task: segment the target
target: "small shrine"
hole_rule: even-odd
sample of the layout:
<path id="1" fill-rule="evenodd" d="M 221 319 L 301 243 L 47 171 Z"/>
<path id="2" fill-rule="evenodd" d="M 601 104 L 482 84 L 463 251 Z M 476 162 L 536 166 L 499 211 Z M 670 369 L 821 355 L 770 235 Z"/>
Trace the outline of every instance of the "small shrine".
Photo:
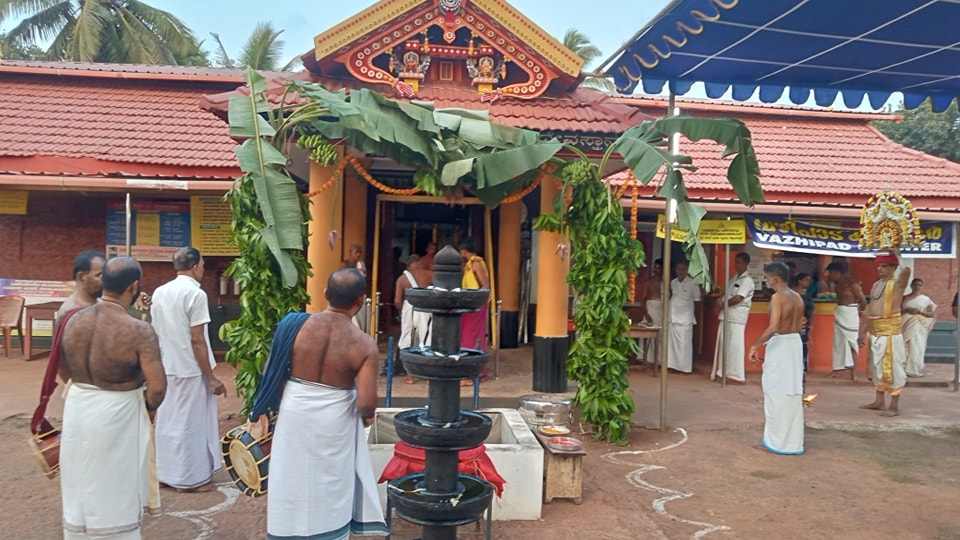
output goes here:
<path id="1" fill-rule="evenodd" d="M 397 97 L 413 98 L 425 86 L 450 83 L 474 86 L 480 102 L 491 102 L 503 97 L 535 99 L 554 87 L 567 92 L 576 86 L 583 61 L 523 16 L 520 12 L 502 0 L 439 0 L 432 2 L 417 0 L 395 0 L 376 4 L 315 38 L 314 55 L 304 55 L 304 66 L 316 75 L 334 76 L 342 72 L 359 81 L 392 87 Z"/>

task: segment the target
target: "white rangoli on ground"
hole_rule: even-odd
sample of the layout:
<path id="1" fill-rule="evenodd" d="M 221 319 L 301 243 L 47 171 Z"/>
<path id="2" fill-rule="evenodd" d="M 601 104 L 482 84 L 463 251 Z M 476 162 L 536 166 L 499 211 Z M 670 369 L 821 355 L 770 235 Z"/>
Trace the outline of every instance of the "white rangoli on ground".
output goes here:
<path id="1" fill-rule="evenodd" d="M 199 529 L 199 533 L 195 536 L 193 540 L 205 540 L 213 537 L 214 529 L 212 520 L 212 516 L 233 506 L 237 501 L 241 493 L 232 482 L 217 483 L 217 491 L 226 497 L 223 501 L 206 509 L 165 512 L 162 515 L 185 519 L 196 525 Z"/>
<path id="2" fill-rule="evenodd" d="M 677 491 L 667 488 L 656 486 L 644 480 L 642 476 L 648 472 L 656 470 L 663 470 L 667 468 L 659 465 L 637 463 L 623 459 L 629 456 L 638 456 L 671 450 L 684 444 L 688 441 L 687 432 L 682 428 L 677 428 L 676 432 L 681 433 L 681 441 L 657 449 L 647 450 L 620 451 L 606 454 L 601 458 L 608 462 L 640 467 L 628 473 L 625 478 L 632 485 L 662 495 L 652 502 L 652 507 L 657 513 L 674 521 L 701 528 L 692 535 L 692 539 L 700 539 L 714 532 L 731 531 L 730 527 L 685 519 L 670 513 L 666 509 L 666 504 L 670 501 L 692 497 L 695 493 Z"/>

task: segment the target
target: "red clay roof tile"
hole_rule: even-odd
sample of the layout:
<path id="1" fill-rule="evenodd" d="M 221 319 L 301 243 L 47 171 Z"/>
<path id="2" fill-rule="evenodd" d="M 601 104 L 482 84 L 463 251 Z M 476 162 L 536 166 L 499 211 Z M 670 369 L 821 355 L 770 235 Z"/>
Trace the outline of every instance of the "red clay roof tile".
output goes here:
<path id="1" fill-rule="evenodd" d="M 695 116 L 737 116 L 749 127 L 760 167 L 762 188 L 768 202 L 791 203 L 799 201 L 832 205 L 863 205 L 870 196 L 887 188 L 893 189 L 915 202 L 923 201 L 923 208 L 943 207 L 957 209 L 960 205 L 960 165 L 907 148 L 890 140 L 868 123 L 874 120 L 894 118 L 892 116 L 860 113 L 836 113 L 834 118 L 824 115 L 824 111 L 808 111 L 756 106 L 746 107 L 721 104 L 710 107 L 701 105 L 684 111 Z M 681 138 L 680 152 L 691 156 L 698 171 L 683 174 L 691 199 L 723 201 L 737 200 L 725 177 L 727 163 L 719 158 L 722 148 L 711 142 L 702 141 L 695 143 Z M 626 172 L 609 177 L 612 182 L 623 182 Z M 646 186 L 640 193 L 651 196 L 655 189 Z M 644 112 L 654 112 L 644 105 Z"/>
<path id="2" fill-rule="evenodd" d="M 558 97 L 545 96 L 535 100 L 521 100 L 504 97 L 492 103 L 482 103 L 476 89 L 459 86 L 442 86 L 432 82 L 421 86 L 414 99 L 434 102 L 438 108 L 467 108 L 477 110 L 488 110 L 492 121 L 512 126 L 541 131 L 562 131 L 582 133 L 618 133 L 650 117 L 634 107 L 618 103 L 615 97 L 590 89 L 578 89 L 568 96 Z M 333 91 L 365 87 L 396 99 L 388 86 L 363 84 L 353 80 L 313 76 L 313 80 Z M 203 107 L 222 116 L 225 112 L 231 92 L 205 96 Z M 277 79 L 271 79 L 277 101 L 282 93 Z M 297 73 L 297 78 L 307 78 L 304 74 Z"/>
<path id="3" fill-rule="evenodd" d="M 201 94 L 233 88 L 238 83 L 229 79 L 217 84 L 204 82 L 95 78 L 71 78 L 68 85 L 50 76 L 60 76 L 60 70 L 71 68 L 49 63 L 35 63 L 35 67 L 49 75 L 9 74 L 0 79 L 0 119 L 0 173 L 23 174 L 119 174 L 137 176 L 144 174 L 181 177 L 230 178 L 240 175 L 233 152 L 236 143 L 228 135 L 227 128 L 221 119 L 199 108 Z M 150 73 L 169 71 L 182 72 L 184 68 L 161 66 Z M 148 66 L 125 66 L 124 69 L 140 69 Z M 11 63 L 3 62 L 0 71 L 6 70 Z M 95 65 L 86 65 L 85 69 L 94 69 Z M 108 71 L 111 66 L 99 66 Z"/>

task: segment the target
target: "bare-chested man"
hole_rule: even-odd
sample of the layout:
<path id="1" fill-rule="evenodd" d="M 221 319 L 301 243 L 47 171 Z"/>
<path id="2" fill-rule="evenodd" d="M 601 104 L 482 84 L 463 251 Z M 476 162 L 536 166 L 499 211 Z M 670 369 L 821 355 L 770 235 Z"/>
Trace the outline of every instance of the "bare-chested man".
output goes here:
<path id="1" fill-rule="evenodd" d="M 881 416 L 891 417 L 899 415 L 898 407 L 900 394 L 906 382 L 905 362 L 906 358 L 901 326 L 900 306 L 903 295 L 910 281 L 911 271 L 909 267 L 902 268 L 898 277 L 894 279 L 894 274 L 899 263 L 899 249 L 895 248 L 892 253 L 878 255 L 875 260 L 879 277 L 871 289 L 871 300 L 866 312 L 866 323 L 860 333 L 861 341 L 869 331 L 869 368 L 876 391 L 875 401 L 860 408 L 882 411 Z M 891 399 L 889 407 L 885 407 L 885 393 L 890 393 Z"/>
<path id="2" fill-rule="evenodd" d="M 70 539 L 124 533 L 139 536 L 143 507 L 159 510 L 159 498 L 155 498 L 156 486 L 151 486 L 150 461 L 151 432 L 149 418 L 165 398 L 166 381 L 157 338 L 150 324 L 131 317 L 127 310 L 140 296 L 141 267 L 133 258 L 118 257 L 104 264 L 102 279 L 103 296 L 100 302 L 75 314 L 63 328 L 61 377 L 73 379 L 65 400 L 60 458 L 64 537 Z"/>
<path id="3" fill-rule="evenodd" d="M 750 348 L 749 356 L 753 365 L 763 362 L 762 386 L 764 397 L 765 424 L 762 445 L 763 449 L 778 454 L 804 454 L 803 385 L 803 354 L 800 333 L 803 326 L 804 305 L 801 296 L 788 287 L 790 276 L 788 266 L 780 261 L 764 265 L 766 283 L 775 291 L 770 300 L 769 325 Z M 757 351 L 766 343 L 765 357 L 761 359 Z"/>
<path id="4" fill-rule="evenodd" d="M 101 295 L 103 267 L 106 261 L 103 253 L 95 250 L 85 250 L 76 257 L 73 268 L 73 278 L 75 282 L 75 289 L 59 309 L 57 313 L 58 320 L 67 312 L 79 307 L 87 307 L 93 305 Z"/>
<path id="5" fill-rule="evenodd" d="M 271 450 L 267 524 L 268 536 L 282 538 L 339 538 L 353 531 L 386 531 L 363 428 L 373 422 L 377 398 L 377 376 L 379 353 L 374 340 L 350 322 L 365 300 L 365 278 L 354 268 L 337 270 L 329 277 L 325 294 L 329 307 L 325 311 L 309 316 L 294 340 L 290 357 L 290 379 L 285 383 Z"/>
<path id="6" fill-rule="evenodd" d="M 834 284 L 837 301 L 835 312 L 833 347 L 833 371 L 831 377 L 849 369 L 851 380 L 856 381 L 855 366 L 859 350 L 858 339 L 858 334 L 860 326 L 860 313 L 866 308 L 867 302 L 860 285 L 847 273 L 847 267 L 843 262 L 834 261 L 826 266 L 827 280 Z"/>
<path id="7" fill-rule="evenodd" d="M 401 333 L 398 343 L 399 348 L 402 349 L 413 346 L 430 344 L 430 329 L 431 317 L 429 313 L 415 311 L 410 303 L 405 300 L 406 290 L 410 288 L 427 287 L 433 282 L 433 269 L 425 268 L 423 260 L 416 255 L 412 255 L 408 260 L 408 267 L 397 280 L 394 298 L 395 307 L 401 314 Z M 417 382 L 413 376 L 407 375 L 405 381 L 408 385 Z"/>
<path id="8" fill-rule="evenodd" d="M 434 266 L 434 258 L 437 251 L 437 243 L 432 241 L 427 243 L 425 249 L 425 253 L 421 260 L 424 267 L 432 271 Z"/>

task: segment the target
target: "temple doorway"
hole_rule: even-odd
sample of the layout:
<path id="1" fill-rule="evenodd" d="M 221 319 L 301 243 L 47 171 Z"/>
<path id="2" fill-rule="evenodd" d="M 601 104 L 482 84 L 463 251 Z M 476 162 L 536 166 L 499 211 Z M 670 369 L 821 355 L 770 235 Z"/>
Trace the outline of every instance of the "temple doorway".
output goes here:
<path id="1" fill-rule="evenodd" d="M 375 222 L 373 229 L 373 271 L 371 277 L 374 292 L 379 294 L 379 312 L 378 331 L 385 333 L 399 333 L 399 312 L 393 304 L 395 285 L 411 255 L 424 256 L 428 243 L 435 242 L 438 250 L 449 244 L 457 246 L 462 238 L 471 237 L 476 241 L 479 253 L 485 258 L 492 273 L 492 240 L 490 233 L 490 211 L 476 198 L 465 198 L 451 204 L 437 197 L 421 196 L 402 196 L 379 194 L 376 201 Z"/>

